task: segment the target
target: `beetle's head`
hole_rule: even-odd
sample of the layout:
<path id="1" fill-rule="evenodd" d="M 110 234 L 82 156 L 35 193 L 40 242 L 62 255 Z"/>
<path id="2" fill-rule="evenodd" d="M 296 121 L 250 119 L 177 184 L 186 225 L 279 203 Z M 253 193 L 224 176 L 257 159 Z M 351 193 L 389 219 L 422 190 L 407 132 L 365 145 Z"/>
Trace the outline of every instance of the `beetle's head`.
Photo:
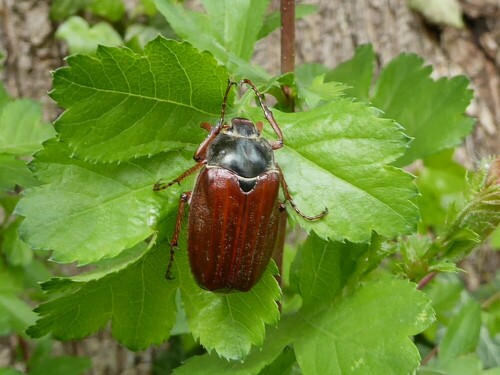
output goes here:
<path id="1" fill-rule="evenodd" d="M 262 129 L 250 120 L 245 118 L 238 118 L 240 117 L 231 119 L 231 129 L 234 135 L 246 138 L 254 138 L 259 137 Z"/>

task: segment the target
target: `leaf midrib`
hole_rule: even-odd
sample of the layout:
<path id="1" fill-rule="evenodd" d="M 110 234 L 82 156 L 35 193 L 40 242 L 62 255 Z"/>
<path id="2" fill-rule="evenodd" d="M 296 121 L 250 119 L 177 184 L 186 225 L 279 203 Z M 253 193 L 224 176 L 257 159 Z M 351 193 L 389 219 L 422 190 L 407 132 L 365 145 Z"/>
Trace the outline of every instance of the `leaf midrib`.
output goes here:
<path id="1" fill-rule="evenodd" d="M 81 88 L 93 90 L 100 93 L 104 93 L 116 95 L 122 95 L 135 98 L 148 100 L 152 100 L 158 102 L 166 103 L 171 105 L 183 107 L 196 111 L 207 116 L 212 117 L 217 116 L 217 114 L 208 112 L 201 109 L 195 106 L 180 102 L 175 101 L 171 99 L 164 99 L 156 97 L 147 96 L 141 95 L 134 93 L 129 93 L 122 91 L 115 91 L 108 89 L 97 88 L 94 86 L 90 86 L 84 85 L 68 79 L 64 77 L 60 78 L 67 82 L 71 85 L 73 85 Z M 76 103 L 72 103 L 66 107 L 68 108 Z"/>

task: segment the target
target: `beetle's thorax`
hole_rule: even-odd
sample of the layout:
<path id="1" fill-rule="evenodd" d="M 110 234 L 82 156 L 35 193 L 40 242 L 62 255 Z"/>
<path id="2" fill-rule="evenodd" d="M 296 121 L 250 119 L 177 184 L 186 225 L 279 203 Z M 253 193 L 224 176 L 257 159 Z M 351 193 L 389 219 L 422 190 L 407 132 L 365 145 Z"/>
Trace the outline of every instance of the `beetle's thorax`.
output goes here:
<path id="1" fill-rule="evenodd" d="M 275 168 L 273 151 L 268 141 L 260 136 L 259 132 L 255 126 L 250 120 L 241 118 L 236 118 L 232 120 L 232 126 L 224 130 L 220 133 L 209 147 L 207 157 L 207 165 L 226 168 L 236 173 L 239 177 L 250 178 L 254 178 L 267 171 Z"/>

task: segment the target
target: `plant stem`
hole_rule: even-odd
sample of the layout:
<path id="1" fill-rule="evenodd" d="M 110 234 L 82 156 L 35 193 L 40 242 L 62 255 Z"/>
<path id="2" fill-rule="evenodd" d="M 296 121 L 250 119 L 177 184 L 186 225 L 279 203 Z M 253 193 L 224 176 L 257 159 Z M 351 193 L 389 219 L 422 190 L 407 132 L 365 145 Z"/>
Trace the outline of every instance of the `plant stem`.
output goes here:
<path id="1" fill-rule="evenodd" d="M 439 348 L 437 346 L 433 348 L 428 354 L 421 362 L 421 365 L 425 365 L 429 363 L 430 360 L 438 354 L 438 352 Z"/>
<path id="2" fill-rule="evenodd" d="M 417 288 L 418 290 L 422 290 L 425 286 L 437 276 L 437 272 L 431 272 L 422 278 L 419 282 Z"/>
<path id="3" fill-rule="evenodd" d="M 280 0 L 281 30 L 281 73 L 283 74 L 294 71 L 295 65 L 295 0 Z M 294 96 L 289 86 L 283 85 L 282 90 L 285 98 L 285 102 L 284 104 L 288 112 L 294 112 Z"/>
<path id="4" fill-rule="evenodd" d="M 281 26 L 281 73 L 293 72 L 295 63 L 295 0 L 280 0 Z"/>
<path id="5" fill-rule="evenodd" d="M 486 309 L 490 308 L 491 305 L 497 301 L 499 301 L 500 299 L 500 292 L 498 292 L 496 293 L 480 304 L 482 309 Z"/>
<path id="6" fill-rule="evenodd" d="M 29 358 L 30 360 L 29 346 L 27 342 L 21 335 L 18 335 L 16 336 L 18 345 L 20 350 L 23 361 L 26 365 L 27 366 L 28 366 Z"/>

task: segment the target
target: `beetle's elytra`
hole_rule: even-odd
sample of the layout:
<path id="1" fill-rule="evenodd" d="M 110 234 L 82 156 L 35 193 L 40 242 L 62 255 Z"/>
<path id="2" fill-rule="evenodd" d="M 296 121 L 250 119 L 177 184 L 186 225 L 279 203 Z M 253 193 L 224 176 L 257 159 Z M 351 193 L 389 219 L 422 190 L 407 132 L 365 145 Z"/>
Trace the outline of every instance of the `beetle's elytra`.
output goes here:
<path id="1" fill-rule="evenodd" d="M 283 135 L 270 110 L 265 106 L 255 85 L 249 80 L 243 80 L 242 84 L 248 84 L 254 91 L 267 120 L 277 134 L 278 140 L 270 142 L 261 137 L 262 123 L 255 124 L 245 118 L 234 118 L 228 126 L 224 118 L 227 99 L 233 82 L 229 82 L 222 105 L 220 121 L 213 127 L 205 123 L 201 126 L 209 131 L 209 135 L 199 146 L 194 156 L 197 164 L 168 184 L 157 183 L 154 187 L 155 191 L 165 189 L 201 169 L 196 182 L 194 189 L 181 195 L 175 229 L 170 245 L 170 259 L 167 269 L 166 277 L 171 279 L 171 269 L 174 258 L 174 248 L 177 247 L 185 205 L 190 204 L 188 220 L 188 253 L 192 272 L 196 281 L 201 287 L 210 291 L 224 292 L 235 291 L 248 291 L 259 281 L 270 260 L 277 240 L 280 212 L 284 210 L 287 200 L 297 213 L 308 220 L 318 220 L 327 214 L 326 210 L 315 216 L 306 216 L 295 205 L 290 195 L 282 172 L 274 158 L 274 150 L 283 147 Z M 285 201 L 279 202 L 279 186 L 283 189 Z"/>

